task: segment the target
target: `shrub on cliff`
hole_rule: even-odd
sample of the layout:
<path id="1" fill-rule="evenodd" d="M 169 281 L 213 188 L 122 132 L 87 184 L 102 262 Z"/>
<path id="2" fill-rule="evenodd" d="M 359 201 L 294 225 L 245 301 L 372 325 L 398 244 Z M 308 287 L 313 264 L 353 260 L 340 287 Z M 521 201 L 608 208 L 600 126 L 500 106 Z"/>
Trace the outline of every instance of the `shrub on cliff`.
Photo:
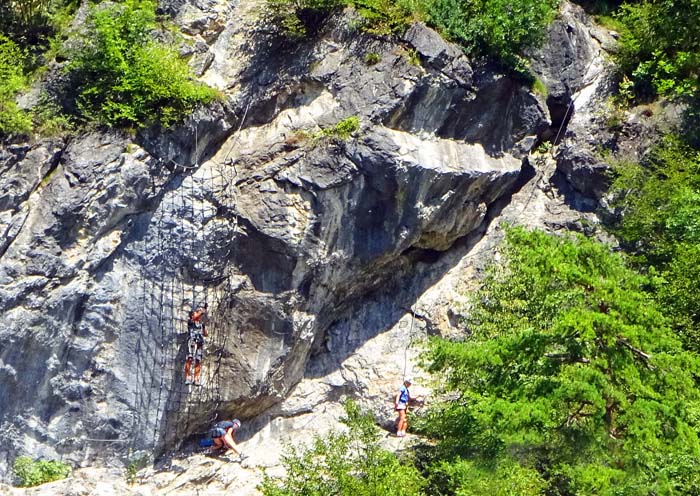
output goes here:
<path id="1" fill-rule="evenodd" d="M 624 72 L 628 74 L 634 82 L 637 94 L 644 97 L 659 95 L 688 97 L 689 96 L 700 97 L 699 77 L 700 73 L 700 0 L 646 0 L 641 2 L 626 2 L 616 15 L 624 26 L 621 41 L 621 52 L 618 59 Z"/>
<path id="2" fill-rule="evenodd" d="M 426 4 L 424 8 L 430 24 L 436 26 L 443 35 L 463 46 L 467 53 L 489 56 L 511 67 L 525 68 L 525 63 L 521 56 L 523 50 L 540 42 L 546 28 L 555 17 L 560 0 L 425 0 Z"/>
<path id="3" fill-rule="evenodd" d="M 330 14 L 348 6 L 352 6 L 360 16 L 359 26 L 365 31 L 373 34 L 384 35 L 390 34 L 404 28 L 411 19 L 415 10 L 419 8 L 422 0 L 315 0 L 268 0 L 267 5 L 268 22 L 279 28 L 284 35 L 293 39 L 300 39 L 312 36 L 317 32 Z"/>
<path id="4" fill-rule="evenodd" d="M 454 398 L 431 411 L 424 428 L 438 439 L 441 462 L 433 469 L 434 494 L 444 489 L 461 494 L 472 494 L 468 488 L 483 487 L 493 494 L 510 478 L 520 494 L 699 494 L 700 470 L 696 462 L 700 447 L 697 433 L 700 426 L 700 392 L 696 382 L 700 364 L 697 354 L 684 351 L 657 304 L 645 290 L 650 281 L 627 267 L 622 258 L 597 242 L 581 237 L 565 238 L 511 228 L 503 252 L 504 262 L 492 268 L 476 295 L 466 325 L 470 336 L 461 342 L 434 340 L 428 358 L 431 371 L 443 378 L 445 390 Z"/>
<path id="5" fill-rule="evenodd" d="M 545 29 L 555 16 L 560 0 L 401 0 L 397 2 L 388 0 L 268 0 L 269 21 L 289 37 L 302 38 L 315 34 L 329 14 L 334 11 L 349 6 L 353 7 L 360 16 L 360 25 L 365 32 L 381 35 L 395 33 L 407 27 L 410 22 L 421 19 L 437 29 L 442 35 L 463 46 L 469 55 L 481 55 L 493 58 L 512 68 L 524 68 L 524 62 L 520 57 L 523 50 L 538 43 L 542 38 Z"/>
<path id="6" fill-rule="evenodd" d="M 416 469 L 410 462 L 402 463 L 395 454 L 385 450 L 379 446 L 379 433 L 372 415 L 361 411 L 358 405 L 351 400 L 345 404 L 347 418 L 342 419 L 348 427 L 348 432 L 334 432 L 323 438 L 317 437 L 310 448 L 300 449 L 292 448 L 282 459 L 287 474 L 281 479 L 274 479 L 266 475 L 260 489 L 265 496 L 319 496 L 342 495 L 365 496 L 410 496 L 420 494 L 424 481 Z"/>
<path id="7" fill-rule="evenodd" d="M 31 121 L 25 112 L 18 108 L 15 101 L 16 95 L 26 84 L 23 68 L 24 55 L 21 49 L 11 40 L 0 33 L 0 135 L 21 134 L 28 132 L 31 126 Z"/>
<path id="8" fill-rule="evenodd" d="M 18 481 L 19 487 L 30 487 L 65 478 L 70 474 L 71 470 L 70 466 L 64 463 L 57 461 L 53 461 L 39 460 L 35 461 L 30 458 L 25 456 L 21 456 L 16 459 L 13 465 L 14 474 Z"/>
<path id="9" fill-rule="evenodd" d="M 88 27 L 81 47 L 75 54 L 69 68 L 70 73 L 76 84 L 76 106 L 79 116 L 86 121 L 92 121 L 109 126 L 142 127 L 158 123 L 166 127 L 183 118 L 197 105 L 211 102 L 218 95 L 214 90 L 195 81 L 185 61 L 179 57 L 175 49 L 153 41 L 151 31 L 155 29 L 155 2 L 151 0 L 127 0 L 123 3 L 94 6 L 87 21 Z"/>

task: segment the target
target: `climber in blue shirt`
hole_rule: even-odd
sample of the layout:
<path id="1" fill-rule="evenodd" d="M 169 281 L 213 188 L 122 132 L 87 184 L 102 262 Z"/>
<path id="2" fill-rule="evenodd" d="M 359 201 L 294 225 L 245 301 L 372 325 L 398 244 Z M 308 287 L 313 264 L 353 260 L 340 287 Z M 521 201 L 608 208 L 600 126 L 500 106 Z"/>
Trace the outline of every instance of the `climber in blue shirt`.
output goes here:
<path id="1" fill-rule="evenodd" d="M 404 437 L 408 426 L 407 415 L 408 404 L 412 399 L 410 395 L 409 388 L 412 383 L 412 379 L 405 379 L 395 399 L 394 406 L 395 404 L 395 409 L 398 413 L 397 430 L 396 435 L 399 437 Z"/>

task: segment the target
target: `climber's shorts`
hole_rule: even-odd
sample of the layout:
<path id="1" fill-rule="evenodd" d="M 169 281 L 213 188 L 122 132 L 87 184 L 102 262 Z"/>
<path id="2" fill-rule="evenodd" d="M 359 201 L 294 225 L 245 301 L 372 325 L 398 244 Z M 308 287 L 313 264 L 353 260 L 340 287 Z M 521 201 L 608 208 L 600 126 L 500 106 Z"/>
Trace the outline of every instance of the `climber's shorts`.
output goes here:
<path id="1" fill-rule="evenodd" d="M 188 348 L 188 352 L 187 359 L 189 360 L 193 360 L 199 362 L 201 362 L 203 353 L 203 348 L 200 346 L 191 346 Z"/>

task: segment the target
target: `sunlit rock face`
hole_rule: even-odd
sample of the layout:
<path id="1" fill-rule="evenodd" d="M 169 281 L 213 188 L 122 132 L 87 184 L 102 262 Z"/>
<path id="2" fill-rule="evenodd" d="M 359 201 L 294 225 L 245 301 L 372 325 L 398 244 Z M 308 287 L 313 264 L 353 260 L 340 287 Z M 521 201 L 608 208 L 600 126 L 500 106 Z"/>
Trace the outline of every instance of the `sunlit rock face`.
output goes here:
<path id="1" fill-rule="evenodd" d="M 206 431 L 211 421 L 234 415 L 245 420 L 244 439 L 262 447 L 276 429 L 275 418 L 290 419 L 285 429 L 319 405 L 359 391 L 380 405 L 406 370 L 406 351 L 417 334 L 441 331 L 427 315 L 405 319 L 406 311 L 422 293 L 441 280 L 498 217 L 510 197 L 532 174 L 526 156 L 539 137 L 552 131 L 546 102 L 516 80 L 473 60 L 419 23 L 394 42 L 374 39 L 356 32 L 349 14 L 338 15 L 314 40 L 291 46 L 265 33 L 258 24 L 259 2 L 176 2 L 162 5 L 191 39 L 191 63 L 203 80 L 221 89 L 227 100 L 198 112 L 174 130 L 147 130 L 134 137 L 95 132 L 70 139 L 0 149 L 0 303 L 5 324 L 0 329 L 0 472 L 6 473 L 15 455 L 29 453 L 85 465 L 134 452 L 166 454 Z M 201 386 L 185 385 L 186 312 L 205 302 L 209 309 Z M 347 140 L 320 133 L 353 116 L 360 126 Z M 380 62 L 368 66 L 366 54 L 377 54 Z"/>

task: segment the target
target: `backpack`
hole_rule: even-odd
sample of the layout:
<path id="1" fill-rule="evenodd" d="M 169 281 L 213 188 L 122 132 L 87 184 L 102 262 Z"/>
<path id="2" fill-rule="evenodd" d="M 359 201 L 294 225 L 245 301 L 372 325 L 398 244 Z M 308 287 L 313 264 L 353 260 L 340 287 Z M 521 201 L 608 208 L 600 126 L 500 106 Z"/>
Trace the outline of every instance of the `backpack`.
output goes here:
<path id="1" fill-rule="evenodd" d="M 241 424 L 239 420 L 235 419 L 232 421 L 221 421 L 215 424 L 213 428 L 209 432 L 209 437 L 213 439 L 218 438 L 225 436 L 226 432 L 229 428 L 233 428 L 235 430 L 239 428 Z"/>

